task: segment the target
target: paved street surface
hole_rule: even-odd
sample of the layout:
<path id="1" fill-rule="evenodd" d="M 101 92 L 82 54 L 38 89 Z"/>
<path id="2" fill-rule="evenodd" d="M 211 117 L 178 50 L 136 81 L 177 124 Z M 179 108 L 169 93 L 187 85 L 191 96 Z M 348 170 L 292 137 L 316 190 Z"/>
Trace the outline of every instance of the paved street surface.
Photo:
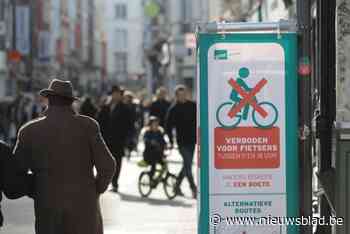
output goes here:
<path id="1" fill-rule="evenodd" d="M 175 198 L 173 201 L 168 201 L 160 185 L 147 199 L 141 198 L 138 192 L 137 185 L 137 180 L 142 168 L 137 167 L 136 163 L 139 158 L 135 157 L 130 161 L 124 160 L 124 166 L 120 180 L 120 193 L 118 194 L 109 191 L 102 196 L 102 210 L 104 218 L 105 234 L 196 234 L 196 201 L 192 199 L 187 180 L 185 180 L 182 187 L 186 197 Z M 3 210 L 5 217 L 5 227 L 0 233 L 9 234 L 33 234 L 33 205 L 30 199 L 25 198 L 20 200 L 10 201 L 6 200 L 3 204 Z M 172 154 L 170 166 L 170 171 L 176 173 L 180 170 L 181 162 L 180 158 L 178 154 Z"/>

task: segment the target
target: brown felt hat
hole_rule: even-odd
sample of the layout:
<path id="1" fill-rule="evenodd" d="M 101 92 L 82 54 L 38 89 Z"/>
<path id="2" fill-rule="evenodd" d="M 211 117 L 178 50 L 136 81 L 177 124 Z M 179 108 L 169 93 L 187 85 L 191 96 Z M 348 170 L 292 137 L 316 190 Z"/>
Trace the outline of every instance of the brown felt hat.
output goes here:
<path id="1" fill-rule="evenodd" d="M 48 88 L 40 91 L 39 94 L 44 97 L 53 96 L 58 96 L 75 100 L 79 100 L 78 98 L 74 96 L 73 91 L 73 87 L 71 82 L 69 81 L 65 81 L 57 79 L 53 79 L 50 84 Z"/>

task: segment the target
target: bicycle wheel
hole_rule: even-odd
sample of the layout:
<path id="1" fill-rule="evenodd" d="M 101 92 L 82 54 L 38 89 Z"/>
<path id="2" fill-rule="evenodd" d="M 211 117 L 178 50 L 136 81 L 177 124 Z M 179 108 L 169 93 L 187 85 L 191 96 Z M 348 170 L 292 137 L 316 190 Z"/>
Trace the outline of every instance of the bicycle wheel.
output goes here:
<path id="1" fill-rule="evenodd" d="M 278 118 L 278 111 L 277 109 L 272 103 L 268 102 L 262 102 L 257 104 L 264 109 L 268 114 L 265 118 L 260 115 L 255 109 L 252 114 L 253 120 L 256 125 L 261 128 L 269 128 L 271 127 L 277 122 Z"/>
<path id="2" fill-rule="evenodd" d="M 216 115 L 217 122 L 224 128 L 234 128 L 239 124 L 241 120 L 241 116 L 238 114 L 232 118 L 228 116 L 228 114 L 231 109 L 233 105 L 233 103 L 231 102 L 226 102 L 222 104 L 221 104 L 217 110 Z"/>
<path id="3" fill-rule="evenodd" d="M 175 198 L 176 196 L 175 185 L 176 187 L 177 178 L 176 176 L 170 173 L 168 173 L 163 181 L 163 185 L 164 191 L 168 199 L 171 200 Z"/>
<path id="4" fill-rule="evenodd" d="M 148 172 L 142 172 L 139 177 L 138 182 L 138 188 L 139 192 L 142 197 L 148 197 L 150 194 L 152 190 L 151 183 L 151 178 Z"/>

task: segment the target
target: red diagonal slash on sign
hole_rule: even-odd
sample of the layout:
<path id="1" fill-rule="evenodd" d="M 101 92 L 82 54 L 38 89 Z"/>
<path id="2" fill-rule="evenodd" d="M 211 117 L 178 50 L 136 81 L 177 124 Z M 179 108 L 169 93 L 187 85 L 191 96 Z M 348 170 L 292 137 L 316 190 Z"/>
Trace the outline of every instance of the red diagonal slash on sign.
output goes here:
<path id="1" fill-rule="evenodd" d="M 232 119 L 237 113 L 241 111 L 241 110 L 245 105 L 250 104 L 261 116 L 265 118 L 268 114 L 262 107 L 258 105 L 255 99 L 253 99 L 258 92 L 267 84 L 267 80 L 265 79 L 260 80 L 256 86 L 254 87 L 250 93 L 244 91 L 241 87 L 234 79 L 230 79 L 229 82 L 233 89 L 235 89 L 243 98 L 238 104 L 238 105 L 233 106 L 228 115 Z"/>

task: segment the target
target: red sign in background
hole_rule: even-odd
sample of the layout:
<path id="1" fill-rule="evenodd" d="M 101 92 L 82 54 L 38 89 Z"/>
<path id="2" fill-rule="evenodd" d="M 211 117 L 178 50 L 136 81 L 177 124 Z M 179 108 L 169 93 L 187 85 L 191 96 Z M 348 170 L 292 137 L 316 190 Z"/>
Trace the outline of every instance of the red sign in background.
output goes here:
<path id="1" fill-rule="evenodd" d="M 252 169 L 257 168 L 261 169 L 268 168 L 280 168 L 280 129 L 277 127 L 266 129 L 251 127 L 241 127 L 230 129 L 218 128 L 215 129 L 215 169 Z"/>

